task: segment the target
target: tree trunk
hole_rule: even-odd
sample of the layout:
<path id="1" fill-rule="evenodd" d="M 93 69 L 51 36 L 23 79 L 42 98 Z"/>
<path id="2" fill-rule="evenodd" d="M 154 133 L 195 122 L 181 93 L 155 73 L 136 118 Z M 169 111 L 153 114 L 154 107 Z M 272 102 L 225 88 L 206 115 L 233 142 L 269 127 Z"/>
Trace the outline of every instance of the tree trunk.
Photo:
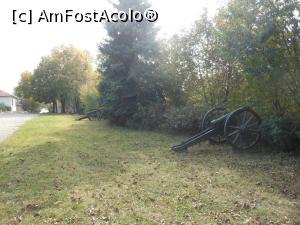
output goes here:
<path id="1" fill-rule="evenodd" d="M 66 101 L 64 97 L 61 97 L 61 113 L 66 113 Z"/>
<path id="2" fill-rule="evenodd" d="M 76 100 L 75 98 L 73 105 L 72 109 L 73 107 L 73 113 L 76 113 Z"/>
<path id="3" fill-rule="evenodd" d="M 53 100 L 52 103 L 52 113 L 57 113 L 57 104 L 56 100 Z"/>
<path id="4" fill-rule="evenodd" d="M 52 105 L 52 113 L 55 113 L 55 105 L 53 100 Z"/>
<path id="5" fill-rule="evenodd" d="M 75 113 L 81 113 L 80 102 L 79 98 L 75 98 Z"/>
<path id="6" fill-rule="evenodd" d="M 73 104 L 73 113 L 78 113 L 77 104 L 77 99 L 75 96 Z"/>

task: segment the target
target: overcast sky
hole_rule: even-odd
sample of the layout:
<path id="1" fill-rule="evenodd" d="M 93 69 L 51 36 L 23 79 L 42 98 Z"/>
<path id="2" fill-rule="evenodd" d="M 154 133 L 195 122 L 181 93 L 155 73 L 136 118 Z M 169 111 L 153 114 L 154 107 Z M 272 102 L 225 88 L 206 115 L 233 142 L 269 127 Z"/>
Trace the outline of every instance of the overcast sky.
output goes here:
<path id="1" fill-rule="evenodd" d="M 1 64 L 0 79 L 0 89 L 13 93 L 14 88 L 18 83 L 21 71 L 33 71 L 38 64 L 42 56 L 49 54 L 52 48 L 61 44 L 72 44 L 78 48 L 88 50 L 94 58 L 97 53 L 97 43 L 101 42 L 105 37 L 105 32 L 101 23 L 47 23 L 34 23 L 31 25 L 24 24 L 12 25 L 13 10 L 24 11 L 31 9 L 34 17 L 37 17 L 44 8 L 48 12 L 60 12 L 70 8 L 75 11 L 86 12 L 101 11 L 105 9 L 109 10 L 111 7 L 107 0 L 44 0 L 12 0 L 6 1 L 2 0 L 0 3 L 0 24 L 1 28 L 0 41 L 0 60 Z M 160 38 L 166 38 L 171 36 L 190 26 L 199 16 L 205 7 L 207 8 L 210 15 L 214 15 L 219 7 L 223 4 L 224 0 L 149 0 L 153 7 L 159 14 L 159 18 L 156 24 L 160 29 L 158 36 Z"/>

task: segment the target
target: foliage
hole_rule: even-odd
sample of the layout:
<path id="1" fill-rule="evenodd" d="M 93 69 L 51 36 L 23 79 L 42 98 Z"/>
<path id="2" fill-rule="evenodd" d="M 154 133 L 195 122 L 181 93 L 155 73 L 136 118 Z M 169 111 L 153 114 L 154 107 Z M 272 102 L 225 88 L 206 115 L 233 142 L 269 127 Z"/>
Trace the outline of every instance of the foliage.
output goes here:
<path id="1" fill-rule="evenodd" d="M 213 18 L 209 18 L 205 11 L 191 29 L 182 34 L 176 36 L 161 44 L 160 67 L 163 80 L 163 89 L 167 102 L 171 107 L 180 108 L 184 106 L 207 108 L 214 106 L 226 106 L 229 110 L 248 105 L 255 109 L 271 127 L 273 117 L 288 118 L 300 118 L 300 96 L 299 92 L 300 88 L 300 13 L 299 2 L 295 0 L 279 1 L 252 0 L 248 1 L 240 0 L 230 0 L 226 6 Z M 270 132 L 273 137 L 271 143 L 275 143 L 284 133 Z M 183 118 L 192 118 L 187 111 L 181 113 Z M 191 129 L 190 125 L 182 123 L 187 129 Z M 296 140 L 293 138 L 289 140 L 297 144 Z M 291 125 L 295 120 L 290 120 Z"/>
<path id="2" fill-rule="evenodd" d="M 26 71 L 20 74 L 21 78 L 19 82 L 17 87 L 15 89 L 15 93 L 18 97 L 23 99 L 30 98 L 32 95 L 32 73 L 28 71 Z"/>
<path id="3" fill-rule="evenodd" d="M 43 104 L 36 102 L 32 97 L 30 98 L 21 99 L 22 108 L 24 111 L 32 113 L 36 113 L 40 112 L 41 108 L 42 108 Z"/>
<path id="4" fill-rule="evenodd" d="M 165 122 L 162 126 L 162 128 L 169 130 L 176 131 L 185 131 L 193 133 L 198 132 L 201 130 L 201 126 L 202 118 L 203 118 L 206 111 L 206 110 L 195 107 L 189 105 L 187 106 L 180 106 L 182 107 L 173 106 L 168 108 L 165 113 Z"/>
<path id="5" fill-rule="evenodd" d="M 4 105 L 6 104 L 0 103 L 0 112 L 6 112 L 11 111 L 11 107 Z"/>
<path id="6" fill-rule="evenodd" d="M 296 121 L 292 119 L 287 118 L 283 117 L 273 116 L 272 117 L 263 121 L 262 128 L 263 137 L 268 143 L 274 147 L 283 151 L 295 151 L 300 150 L 300 121 Z"/>
<path id="7" fill-rule="evenodd" d="M 156 64 L 157 45 L 155 39 L 156 29 L 153 28 L 153 24 L 145 21 L 144 22 L 120 23 L 107 23 L 106 28 L 109 38 L 99 46 L 100 54 L 99 72 L 103 75 L 99 88 L 101 94 L 100 103 L 105 117 L 116 124 L 123 125 L 135 123 L 137 124 L 142 123 L 140 115 L 149 107 L 159 104 L 163 105 L 164 100 L 158 77 L 158 67 Z M 143 12 L 151 6 L 146 1 L 138 0 L 123 0 L 113 6 L 119 11 L 125 11 L 129 8 Z"/>
<path id="8" fill-rule="evenodd" d="M 153 129 L 162 128 L 165 122 L 165 117 L 164 115 L 165 109 L 161 104 L 157 104 L 155 105 L 153 104 L 147 107 L 142 107 L 138 109 L 138 113 L 135 113 L 130 120 L 127 121 L 125 125 L 128 127 L 138 129 L 142 128 L 145 129 Z"/>
<path id="9" fill-rule="evenodd" d="M 209 20 L 206 12 L 204 12 L 200 19 L 196 21 L 192 29 L 178 36 L 173 37 L 169 42 L 169 40 L 162 46 L 160 64 L 165 82 L 164 89 L 167 99 L 171 99 L 171 104 L 176 103 L 195 105 L 207 107 L 216 106 L 229 102 L 231 93 L 235 90 L 238 90 L 242 84 L 243 78 L 235 63 L 221 56 L 220 48 L 222 44 L 217 38 L 217 32 L 213 22 Z"/>
<path id="10" fill-rule="evenodd" d="M 98 109 L 99 107 L 99 98 L 100 96 L 97 88 L 99 84 L 100 80 L 99 82 L 100 77 L 98 73 L 95 73 L 89 77 L 89 79 L 85 84 L 80 87 L 80 96 L 81 104 L 84 110 L 85 111 L 89 111 L 93 109 Z"/>
<path id="11" fill-rule="evenodd" d="M 52 113 L 57 112 L 57 108 L 58 88 L 59 77 L 58 76 L 58 66 L 50 56 L 46 56 L 41 59 L 41 61 L 38 66 L 34 71 L 34 72 L 32 80 L 32 90 L 34 99 L 40 102 L 48 103 L 52 103 L 53 108 Z"/>
<path id="12" fill-rule="evenodd" d="M 15 93 L 21 100 L 22 107 L 24 111 L 31 112 L 39 112 L 41 107 L 41 104 L 34 100 L 33 97 L 32 75 L 32 73 L 28 71 L 24 71 L 26 72 L 21 73 L 21 79 L 18 84 L 18 85 L 15 89 Z"/>
<path id="13" fill-rule="evenodd" d="M 266 115 L 277 114 L 286 114 L 291 115 L 300 112 L 299 101 L 300 57 L 300 21 L 294 12 L 299 11 L 299 2 L 294 0 L 280 1 L 253 1 L 231 0 L 227 8 L 223 9 L 216 18 L 216 28 L 218 32 L 218 39 L 222 42 L 221 49 L 222 57 L 232 59 L 237 61 L 244 76 L 247 80 L 245 86 L 250 90 L 240 97 L 244 102 L 257 106 L 257 110 Z M 259 110 L 262 105 L 264 110 Z"/>
<path id="14" fill-rule="evenodd" d="M 53 103 L 53 112 L 57 112 L 57 100 L 59 100 L 61 104 L 61 112 L 65 114 L 66 110 L 76 112 L 80 112 L 80 101 L 79 97 L 80 93 L 80 87 L 86 83 L 93 72 L 92 69 L 91 59 L 89 55 L 86 51 L 82 51 L 70 45 L 71 46 L 62 46 L 52 49 L 51 55 L 43 57 L 40 63 L 34 71 L 32 80 L 33 90 L 33 95 L 36 100 L 40 102 L 49 103 Z"/>
<path id="15" fill-rule="evenodd" d="M 164 96 L 168 105 L 173 105 L 179 107 L 188 104 L 189 98 L 191 96 L 195 96 L 195 91 L 199 90 L 199 87 L 195 88 L 191 88 L 192 85 L 190 83 L 189 88 L 186 88 L 189 78 L 193 76 L 193 69 L 190 69 L 191 65 L 188 63 L 191 61 L 191 57 L 188 57 L 188 54 L 183 54 L 187 52 L 187 44 L 188 38 L 185 38 L 179 35 L 176 35 L 169 40 L 163 41 L 160 46 L 159 63 L 162 79 L 161 79 Z M 195 81 L 194 84 L 199 82 Z M 196 87 L 197 83 L 193 86 Z"/>

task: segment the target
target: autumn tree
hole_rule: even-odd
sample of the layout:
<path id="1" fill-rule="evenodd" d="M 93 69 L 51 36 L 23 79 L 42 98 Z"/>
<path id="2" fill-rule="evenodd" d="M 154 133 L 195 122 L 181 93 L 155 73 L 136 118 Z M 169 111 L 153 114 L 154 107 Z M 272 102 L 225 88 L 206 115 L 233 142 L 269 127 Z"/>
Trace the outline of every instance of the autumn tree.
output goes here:
<path id="1" fill-rule="evenodd" d="M 53 112 L 57 112 L 57 101 L 59 101 L 61 105 L 61 112 L 65 113 L 68 106 L 71 111 L 77 112 L 80 111 L 80 87 L 86 83 L 93 72 L 91 61 L 91 59 L 88 53 L 80 50 L 70 45 L 71 46 L 63 46 L 54 48 L 49 56 L 43 57 L 40 63 L 33 73 L 33 90 L 34 96 L 39 102 L 52 103 L 53 107 Z"/>
<path id="2" fill-rule="evenodd" d="M 61 112 L 64 113 L 66 112 L 66 108 L 68 103 L 75 113 L 80 110 L 80 87 L 88 81 L 89 77 L 93 72 L 92 64 L 90 55 L 86 51 L 82 51 L 71 46 L 61 46 L 53 50 L 51 55 L 56 64 L 59 68 L 58 73 L 58 79 L 56 84 L 58 89 L 58 97 L 60 101 L 61 105 Z"/>
<path id="3" fill-rule="evenodd" d="M 59 90 L 58 86 L 59 78 L 59 70 L 58 66 L 50 55 L 45 57 L 43 57 L 37 68 L 34 71 L 33 77 L 32 80 L 32 92 L 35 99 L 36 100 L 40 102 L 48 103 L 52 103 L 52 112 L 55 113 L 58 111 L 57 102 L 57 100 L 59 96 Z"/>
<path id="4" fill-rule="evenodd" d="M 80 87 L 80 99 L 82 106 L 85 111 L 89 111 L 91 110 L 100 108 L 99 101 L 100 93 L 99 95 L 98 87 L 101 80 L 100 77 L 100 75 L 96 72 L 90 75 L 88 80 L 85 84 Z"/>
<path id="5" fill-rule="evenodd" d="M 28 71 L 26 71 L 20 74 L 21 78 L 16 88 L 15 89 L 15 95 L 19 97 L 24 111 L 33 112 L 38 112 L 40 108 L 41 105 L 37 102 L 35 101 L 33 97 L 32 86 L 32 73 Z"/>
<path id="6" fill-rule="evenodd" d="M 219 46 L 222 53 L 221 57 L 225 59 L 229 59 L 236 62 L 240 65 L 240 70 L 247 81 L 244 87 L 240 93 L 236 95 L 236 99 L 254 106 L 262 113 L 269 114 L 275 113 L 279 115 L 287 114 L 300 113 L 300 100 L 299 95 L 300 85 L 300 26 L 299 13 L 300 9 L 299 2 L 295 0 L 276 1 L 272 0 L 265 1 L 263 0 L 255 1 L 231 0 L 227 7 L 222 10 L 216 18 L 216 28 L 218 31 L 218 38 L 223 44 Z"/>
<path id="7" fill-rule="evenodd" d="M 234 89 L 238 89 L 242 79 L 238 64 L 233 60 L 229 58 L 223 57 L 222 52 L 220 50 L 223 43 L 218 39 L 218 34 L 213 22 L 207 15 L 205 11 L 198 20 L 194 24 L 190 30 L 175 36 L 161 45 L 160 66 L 163 77 L 164 90 L 171 104 L 186 104 L 210 107 L 227 104 L 230 98 L 230 94 Z"/>

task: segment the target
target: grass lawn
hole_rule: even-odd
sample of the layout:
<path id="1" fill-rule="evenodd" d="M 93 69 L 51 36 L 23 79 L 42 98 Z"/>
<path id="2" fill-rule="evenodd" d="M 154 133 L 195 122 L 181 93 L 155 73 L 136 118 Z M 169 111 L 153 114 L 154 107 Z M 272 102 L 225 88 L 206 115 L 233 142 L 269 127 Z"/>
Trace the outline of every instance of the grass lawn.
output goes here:
<path id="1" fill-rule="evenodd" d="M 108 126 L 106 122 L 74 121 L 74 116 L 41 116 L 29 122 L 8 139 L 0 144 L 0 225 L 11 224 L 81 224 L 85 225 L 94 224 L 250 224 L 300 224 L 300 203 L 299 157 L 286 154 L 252 153 L 242 153 L 234 152 L 227 145 L 215 146 L 204 143 L 194 147 L 185 153 L 174 153 L 169 150 L 170 146 L 181 141 L 185 137 L 169 135 L 165 133 L 132 130 Z"/>

